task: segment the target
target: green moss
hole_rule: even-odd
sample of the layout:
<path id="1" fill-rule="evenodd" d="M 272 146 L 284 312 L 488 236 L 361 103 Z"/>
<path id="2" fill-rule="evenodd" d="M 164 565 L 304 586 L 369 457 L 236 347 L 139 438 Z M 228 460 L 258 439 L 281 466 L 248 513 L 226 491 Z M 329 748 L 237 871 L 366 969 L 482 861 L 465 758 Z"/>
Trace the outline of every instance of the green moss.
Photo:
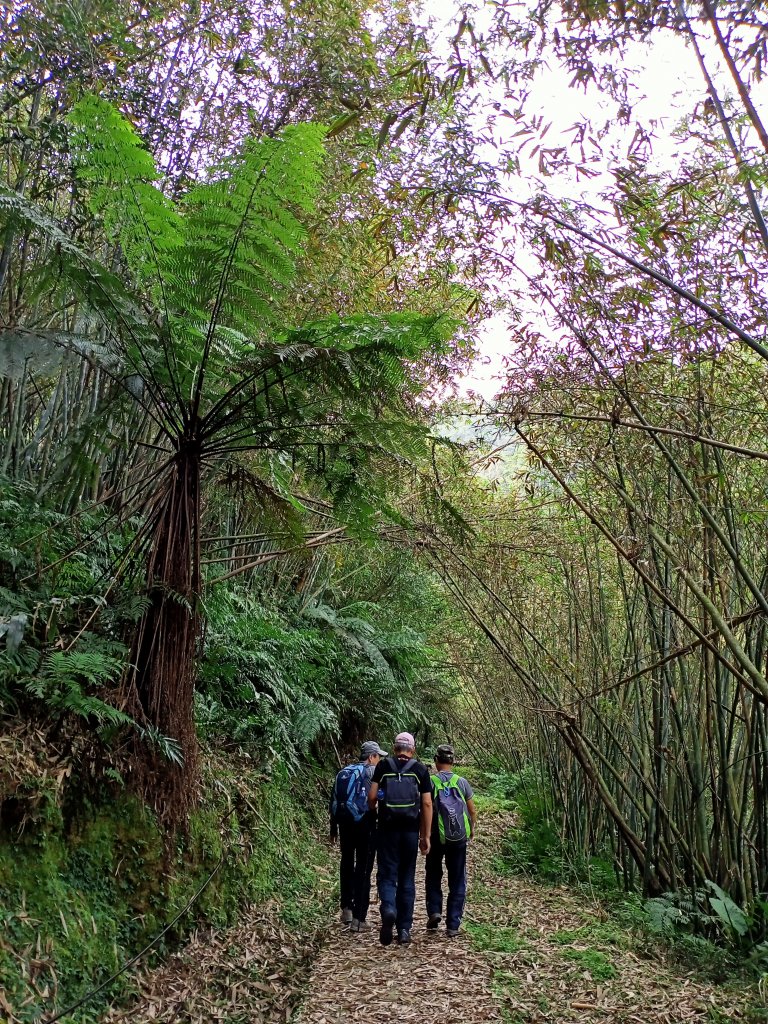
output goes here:
<path id="1" fill-rule="evenodd" d="M 570 945 L 576 943 L 583 944 L 587 942 L 594 945 L 604 945 L 620 947 L 626 947 L 628 943 L 627 936 L 613 924 L 591 920 L 577 929 L 557 931 L 550 936 L 550 942 L 562 945 Z"/>
<path id="2" fill-rule="evenodd" d="M 209 802 L 191 816 L 188 835 L 169 851 L 149 810 L 127 794 L 106 800 L 99 806 L 85 806 L 67 828 L 39 821 L 19 836 L 0 836 L 0 986 L 20 1022 L 35 1022 L 42 1013 L 66 1007 L 109 976 L 172 921 L 212 872 L 224 854 L 222 866 L 195 905 L 160 941 L 152 955 L 162 955 L 179 942 L 196 922 L 221 928 L 235 921 L 241 905 L 278 899 L 284 920 L 297 923 L 328 912 L 316 899 L 318 880 L 331 897 L 334 882 L 325 846 L 308 840 L 314 824 L 309 801 L 301 805 L 290 780 L 282 776 L 244 778 L 241 765 L 222 779 L 222 764 L 217 769 L 216 802 Z M 123 978 L 71 1018 L 71 1024 L 91 1021 L 109 998 L 119 998 L 129 983 Z"/>
<path id="3" fill-rule="evenodd" d="M 470 922 L 466 925 L 466 929 L 471 938 L 473 944 L 478 950 L 505 953 L 515 953 L 528 948 L 526 943 L 521 937 L 517 929 L 509 927 L 497 927 L 487 924 L 478 924 Z"/>
<path id="4" fill-rule="evenodd" d="M 594 980 L 608 980 L 617 977 L 616 968 L 605 954 L 595 949 L 582 949 L 568 948 L 563 951 L 563 958 L 576 964 L 582 969 L 588 971 Z"/>
<path id="5" fill-rule="evenodd" d="M 518 974 L 509 970 L 495 969 L 492 974 L 492 981 L 494 993 L 498 998 L 502 998 L 506 996 L 515 996 L 519 994 L 522 988 L 521 980 Z"/>
<path id="6" fill-rule="evenodd" d="M 514 802 L 508 798 L 494 794 L 489 795 L 476 792 L 474 798 L 475 806 L 479 813 L 486 815 L 498 814 L 508 812 L 514 809 Z"/>

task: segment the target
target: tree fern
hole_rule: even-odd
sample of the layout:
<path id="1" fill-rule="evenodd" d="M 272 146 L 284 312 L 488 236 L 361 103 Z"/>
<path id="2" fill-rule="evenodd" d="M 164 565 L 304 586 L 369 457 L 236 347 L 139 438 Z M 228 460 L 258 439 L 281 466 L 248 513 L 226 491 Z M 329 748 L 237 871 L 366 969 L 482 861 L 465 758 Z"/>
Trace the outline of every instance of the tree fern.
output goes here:
<path id="1" fill-rule="evenodd" d="M 0 195 L 0 210 L 22 222 L 52 254 L 44 286 L 57 290 L 62 309 L 75 297 L 79 317 L 103 333 L 118 358 L 104 402 L 70 431 L 71 458 L 58 460 L 63 489 L 73 504 L 107 458 L 111 443 L 101 432 L 105 411 L 131 443 L 138 431 L 124 411 L 135 401 L 153 427 L 142 439 L 156 460 L 147 493 L 133 507 L 143 517 L 135 547 L 144 554 L 147 602 L 139 620 L 123 686 L 124 705 L 139 724 L 179 742 L 187 773 L 169 773 L 159 802 L 170 817 L 184 815 L 191 795 L 195 747 L 193 697 L 203 578 L 200 543 L 205 489 L 210 481 L 229 478 L 253 499 L 252 509 L 280 508 L 274 524 L 298 537 L 297 521 L 304 511 L 292 495 L 297 478 L 318 483 L 331 498 L 335 516 L 360 536 L 375 537 L 384 509 L 396 523 L 407 521 L 398 504 L 403 471 L 417 476 L 430 457 L 434 443 L 412 415 L 414 396 L 409 369 L 426 351 L 439 349 L 455 326 L 448 318 L 398 315 L 333 317 L 290 328 L 292 289 L 320 179 L 325 128 L 315 125 L 294 125 L 273 138 L 250 140 L 173 208 L 157 188 L 155 168 L 129 124 L 101 101 L 89 96 L 77 106 L 70 120 L 72 153 L 82 191 L 114 247 L 110 265 L 127 270 L 123 282 L 65 236 L 64 231 L 21 196 Z M 362 624 L 346 626 L 347 642 L 364 655 L 371 676 L 392 681 L 385 657 Z M 290 715 L 294 708 L 290 684 L 252 655 L 250 661 L 259 692 L 268 694 Z M 57 667 L 72 686 L 51 699 L 72 701 L 73 713 L 90 681 L 84 663 L 69 675 L 66 663 Z M 146 764 L 148 780 L 161 778 L 156 765 Z"/>

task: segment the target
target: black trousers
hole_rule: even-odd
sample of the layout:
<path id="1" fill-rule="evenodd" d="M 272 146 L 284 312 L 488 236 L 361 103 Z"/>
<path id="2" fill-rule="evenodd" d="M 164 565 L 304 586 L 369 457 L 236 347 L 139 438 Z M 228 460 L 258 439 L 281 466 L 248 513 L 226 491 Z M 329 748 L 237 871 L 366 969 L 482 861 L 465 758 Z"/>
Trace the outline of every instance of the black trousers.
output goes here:
<path id="1" fill-rule="evenodd" d="M 366 919 L 370 901 L 370 891 L 371 877 L 376 852 L 375 839 L 375 819 L 373 815 L 368 814 L 359 822 L 339 823 L 340 864 L 339 868 L 340 884 L 340 905 L 342 909 L 350 908 L 355 919 L 361 921 Z"/>

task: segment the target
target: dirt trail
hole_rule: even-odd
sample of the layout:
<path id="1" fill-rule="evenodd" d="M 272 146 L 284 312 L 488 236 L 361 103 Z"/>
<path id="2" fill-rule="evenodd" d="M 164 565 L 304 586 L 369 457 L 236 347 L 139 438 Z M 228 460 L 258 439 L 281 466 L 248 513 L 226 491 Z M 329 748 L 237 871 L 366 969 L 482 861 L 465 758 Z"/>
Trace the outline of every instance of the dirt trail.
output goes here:
<path id="1" fill-rule="evenodd" d="M 396 942 L 384 948 L 378 940 L 378 904 L 373 903 L 369 916 L 372 926 L 371 932 L 352 934 L 338 925 L 315 963 L 304 1006 L 292 1020 L 296 1024 L 350 1024 L 354 1022 L 396 1021 L 400 1024 L 444 1024 L 448 1022 L 480 1024 L 503 1021 L 492 987 L 492 970 L 487 958 L 473 949 L 467 933 L 448 940 L 443 925 L 435 931 L 427 931 L 423 881 L 424 859 L 420 856 L 417 866 L 417 891 L 412 943 L 401 947 Z"/>
<path id="2" fill-rule="evenodd" d="M 266 907 L 246 913 L 237 928 L 208 935 L 198 934 L 177 956 L 137 979 L 139 994 L 129 1008 L 108 1014 L 103 1024 L 164 1022 L 168 1024 L 278 1024 L 348 1024 L 395 1021 L 399 1024 L 557 1024 L 576 1021 L 585 1024 L 717 1024 L 768 1021 L 757 985 L 735 981 L 729 986 L 713 985 L 669 958 L 660 942 L 632 934 L 605 913 L 597 900 L 571 890 L 499 873 L 496 856 L 511 823 L 509 813 L 482 814 L 478 836 L 470 849 L 470 881 L 465 927 L 458 938 L 449 940 L 443 928 L 427 933 L 423 894 L 423 858 L 418 863 L 416 912 L 411 946 L 381 946 L 378 940 L 378 905 L 371 904 L 372 931 L 352 935 L 334 920 L 318 929 L 280 923 L 280 914 Z M 306 918 L 331 902 L 331 877 L 326 877 L 306 907 Z"/>
<path id="3" fill-rule="evenodd" d="M 495 1020 L 507 1024 L 554 1024 L 577 1021 L 587 1024 L 679 1024 L 686 1022 L 766 1021 L 754 1005 L 758 988 L 742 984 L 727 988 L 703 982 L 695 973 L 667 960 L 659 942 L 639 939 L 610 919 L 598 902 L 566 888 L 540 884 L 527 878 L 500 875 L 493 862 L 511 822 L 509 813 L 485 814 L 470 852 L 470 880 L 465 927 L 458 939 L 448 940 L 442 927 L 437 933 L 427 932 L 423 895 L 423 859 L 419 859 L 416 915 L 411 946 L 381 947 L 376 929 L 363 935 L 346 934 L 338 924 L 315 962 L 303 1005 L 291 1019 L 293 1024 L 349 1024 L 379 1020 L 428 1024 L 483 1024 Z M 378 923 L 378 908 L 372 905 L 371 923 Z"/>

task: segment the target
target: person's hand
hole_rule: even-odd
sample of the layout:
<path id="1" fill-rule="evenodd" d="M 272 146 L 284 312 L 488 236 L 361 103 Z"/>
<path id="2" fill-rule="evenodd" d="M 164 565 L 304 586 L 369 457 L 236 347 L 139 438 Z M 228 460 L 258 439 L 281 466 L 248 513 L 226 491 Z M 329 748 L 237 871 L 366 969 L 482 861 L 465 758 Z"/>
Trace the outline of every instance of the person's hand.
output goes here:
<path id="1" fill-rule="evenodd" d="M 421 837 L 419 841 L 419 848 L 423 856 L 429 853 L 431 844 L 429 837 Z"/>

